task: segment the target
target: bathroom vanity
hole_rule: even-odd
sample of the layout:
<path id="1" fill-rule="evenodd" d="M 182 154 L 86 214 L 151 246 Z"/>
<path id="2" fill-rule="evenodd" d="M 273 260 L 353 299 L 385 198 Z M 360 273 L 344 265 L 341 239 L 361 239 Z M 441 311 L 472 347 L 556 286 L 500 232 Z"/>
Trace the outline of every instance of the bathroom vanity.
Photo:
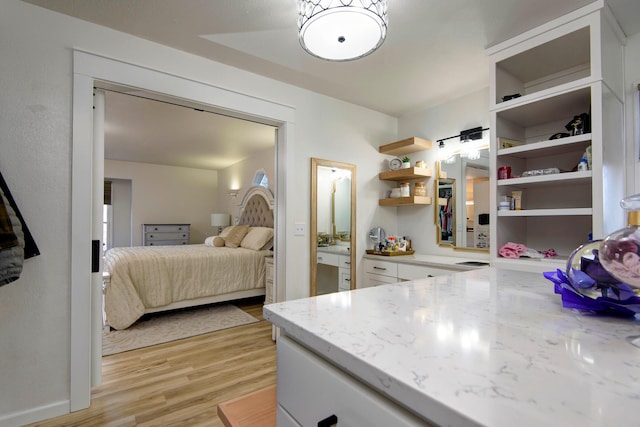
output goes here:
<path id="1" fill-rule="evenodd" d="M 640 336 L 640 326 L 637 320 L 579 314 L 563 307 L 559 296 L 554 294 L 553 285 L 540 274 L 490 268 L 476 270 L 277 303 L 264 307 L 264 317 L 281 328 L 282 336 L 278 341 L 278 426 L 312 425 L 337 419 L 339 425 L 365 425 L 546 426 L 586 426 L 627 425 L 635 423 L 640 396 L 636 379 L 640 377 L 640 349 L 629 343 L 630 337 Z"/>
<path id="2" fill-rule="evenodd" d="M 485 268 L 489 266 L 488 261 L 455 257 L 417 254 L 396 256 L 385 256 L 366 254 L 364 258 L 364 278 L 362 287 L 367 287 L 413 280 L 466 271 L 479 268 Z"/>

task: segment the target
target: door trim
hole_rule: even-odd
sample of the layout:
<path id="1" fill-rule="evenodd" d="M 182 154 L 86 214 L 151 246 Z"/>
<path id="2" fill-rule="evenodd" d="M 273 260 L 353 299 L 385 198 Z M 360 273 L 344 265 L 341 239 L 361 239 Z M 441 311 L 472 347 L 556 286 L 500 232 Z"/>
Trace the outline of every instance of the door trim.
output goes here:
<path id="1" fill-rule="evenodd" d="M 285 248 L 286 188 L 285 165 L 295 126 L 295 108 L 176 75 L 77 50 L 73 54 L 73 94 L 72 173 L 71 264 L 70 385 L 69 412 L 87 408 L 90 404 L 91 390 L 91 261 L 90 257 L 92 209 L 92 181 L 104 177 L 95 177 L 92 165 L 93 139 L 93 86 L 113 84 L 131 87 L 210 106 L 212 112 L 220 112 L 278 127 L 276 146 L 276 177 L 274 190 L 276 201 L 276 222 L 275 251 L 277 255 L 276 271 L 278 287 L 284 291 L 286 287 L 286 275 L 284 271 Z"/>

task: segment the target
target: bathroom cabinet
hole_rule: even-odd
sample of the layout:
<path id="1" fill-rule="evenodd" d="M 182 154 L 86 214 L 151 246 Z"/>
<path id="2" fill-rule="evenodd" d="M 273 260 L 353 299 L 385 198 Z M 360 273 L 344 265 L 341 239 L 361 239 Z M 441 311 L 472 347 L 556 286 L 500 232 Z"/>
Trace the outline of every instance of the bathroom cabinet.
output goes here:
<path id="1" fill-rule="evenodd" d="M 623 88 L 623 34 L 603 1 L 592 4 L 488 49 L 491 78 L 490 87 L 491 171 L 507 166 L 511 168 L 511 178 L 499 179 L 496 172 L 491 177 L 491 245 L 491 261 L 493 266 L 539 272 L 564 267 L 568 257 L 575 248 L 592 238 L 597 239 L 622 226 L 624 217 L 618 201 L 624 197 Z M 555 259 L 507 259 L 499 256 L 498 249 L 508 242 L 520 243 L 535 250 L 555 249 L 559 256 Z M 522 191 L 522 210 L 498 210 L 498 204 L 514 191 Z M 573 119 L 587 113 L 590 120 L 576 132 L 568 126 Z M 590 170 L 575 170 L 589 146 L 591 151 Z M 523 143 L 503 149 L 498 142 L 505 138 Z M 535 172 L 557 168 L 559 173 L 535 174 Z M 552 136 L 561 132 L 570 134 L 553 140 Z M 526 171 L 535 175 L 523 176 Z"/>

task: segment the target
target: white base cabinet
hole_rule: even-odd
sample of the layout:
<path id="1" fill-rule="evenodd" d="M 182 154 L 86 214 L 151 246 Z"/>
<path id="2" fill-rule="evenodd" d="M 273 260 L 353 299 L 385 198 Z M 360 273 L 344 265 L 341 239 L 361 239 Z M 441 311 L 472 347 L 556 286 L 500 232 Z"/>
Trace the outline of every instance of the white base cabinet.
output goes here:
<path id="1" fill-rule="evenodd" d="M 364 287 L 368 287 L 400 282 L 403 281 L 408 281 L 454 273 L 461 270 L 456 270 L 400 263 L 391 261 L 364 259 L 364 269 L 365 273 L 364 280 Z"/>
<path id="2" fill-rule="evenodd" d="M 332 425 L 343 426 L 424 426 L 429 424 L 415 416 L 407 410 L 366 385 L 285 336 L 281 336 L 277 343 L 277 364 L 278 368 L 277 379 L 277 426 L 328 426 Z"/>

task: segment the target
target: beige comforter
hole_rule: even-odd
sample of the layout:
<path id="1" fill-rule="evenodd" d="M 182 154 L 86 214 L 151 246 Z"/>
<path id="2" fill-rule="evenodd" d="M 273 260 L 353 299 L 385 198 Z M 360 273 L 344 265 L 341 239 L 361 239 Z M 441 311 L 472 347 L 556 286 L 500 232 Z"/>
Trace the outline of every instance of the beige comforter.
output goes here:
<path id="1" fill-rule="evenodd" d="M 123 329 L 128 327 L 144 314 L 146 308 L 162 307 L 175 302 L 245 290 L 265 287 L 265 257 L 271 254 L 271 251 L 258 251 L 242 248 L 215 247 L 202 245 L 189 245 L 185 246 L 158 246 L 114 248 L 106 252 L 103 271 L 110 273 L 110 282 L 105 291 L 105 311 L 108 324 L 117 329 Z"/>

